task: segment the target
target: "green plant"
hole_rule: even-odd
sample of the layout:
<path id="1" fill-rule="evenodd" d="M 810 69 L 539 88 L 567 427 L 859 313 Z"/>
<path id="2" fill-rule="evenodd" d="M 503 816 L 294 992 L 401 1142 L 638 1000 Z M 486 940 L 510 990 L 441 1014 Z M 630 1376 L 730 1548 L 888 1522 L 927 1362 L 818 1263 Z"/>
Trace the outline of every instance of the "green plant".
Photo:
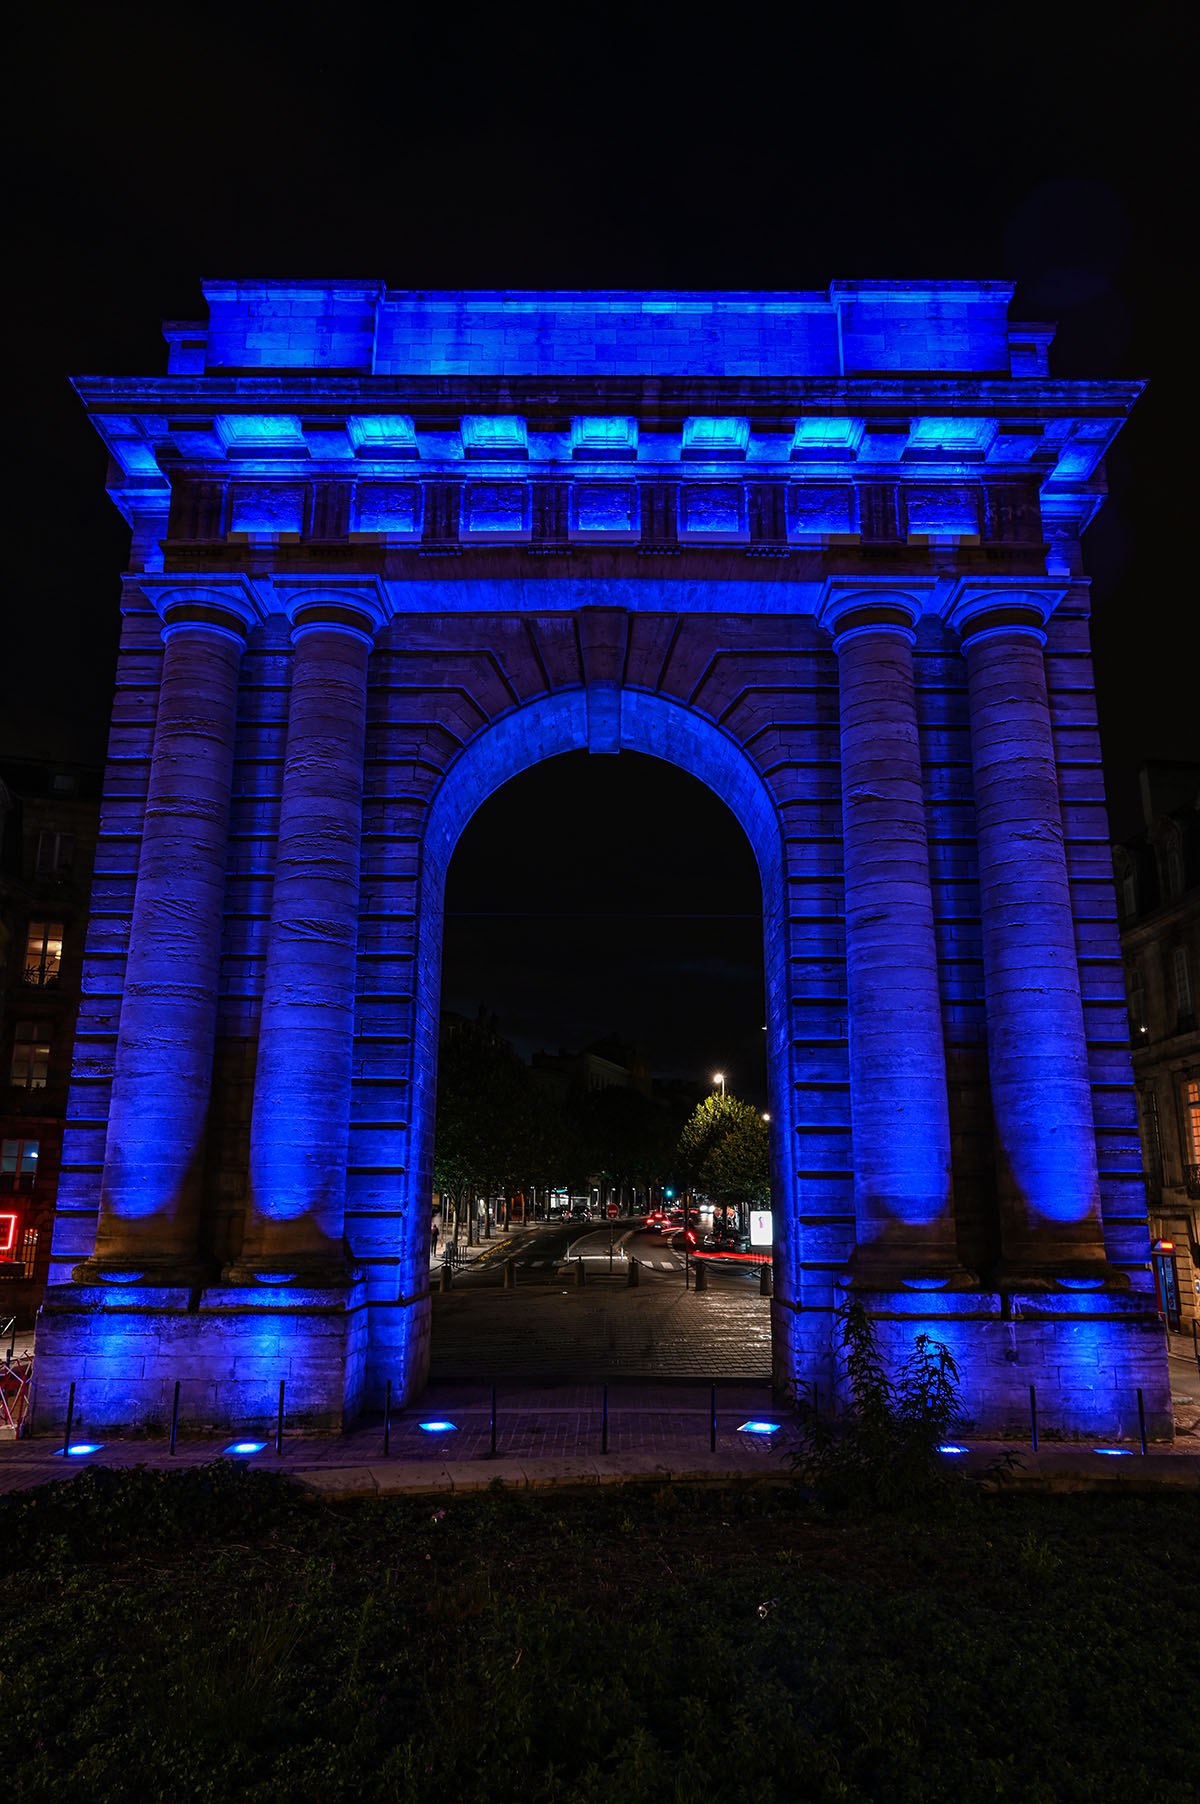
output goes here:
<path id="1" fill-rule="evenodd" d="M 956 1365 L 947 1347 L 923 1332 L 894 1379 L 889 1377 L 879 1350 L 875 1327 L 860 1298 L 850 1295 L 839 1306 L 837 1318 L 850 1397 L 848 1406 L 832 1418 L 821 1417 L 806 1399 L 796 1406 L 803 1443 L 788 1456 L 797 1475 L 818 1500 L 835 1506 L 885 1510 L 905 1509 L 962 1493 L 961 1477 L 938 1450 L 963 1415 Z"/>

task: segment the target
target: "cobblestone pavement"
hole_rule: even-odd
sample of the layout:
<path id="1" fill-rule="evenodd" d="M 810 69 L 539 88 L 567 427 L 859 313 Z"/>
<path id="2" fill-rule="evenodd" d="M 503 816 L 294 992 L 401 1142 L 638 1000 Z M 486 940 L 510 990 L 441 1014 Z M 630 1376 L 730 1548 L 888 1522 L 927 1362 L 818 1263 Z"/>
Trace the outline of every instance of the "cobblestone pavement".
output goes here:
<path id="1" fill-rule="evenodd" d="M 751 1284 L 738 1280 L 712 1285 L 704 1294 L 684 1289 L 680 1278 L 647 1274 L 638 1287 L 627 1287 L 623 1278 L 590 1273 L 582 1290 L 562 1281 L 520 1282 L 513 1290 L 485 1289 L 437 1294 L 433 1300 L 432 1372 L 435 1379 L 493 1372 L 516 1378 L 637 1374 L 647 1377 L 742 1377 L 766 1379 L 770 1376 L 770 1305 Z"/>

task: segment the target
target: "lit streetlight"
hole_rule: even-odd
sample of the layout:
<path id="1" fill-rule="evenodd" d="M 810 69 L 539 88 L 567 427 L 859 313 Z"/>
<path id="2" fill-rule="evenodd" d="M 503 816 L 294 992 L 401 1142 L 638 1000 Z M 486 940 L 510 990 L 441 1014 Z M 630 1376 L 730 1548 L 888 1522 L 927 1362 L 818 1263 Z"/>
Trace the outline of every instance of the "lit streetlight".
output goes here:
<path id="1" fill-rule="evenodd" d="M 713 1080 L 714 1084 L 719 1084 L 722 1098 L 724 1099 L 725 1095 L 725 1075 L 721 1072 L 713 1074 Z"/>

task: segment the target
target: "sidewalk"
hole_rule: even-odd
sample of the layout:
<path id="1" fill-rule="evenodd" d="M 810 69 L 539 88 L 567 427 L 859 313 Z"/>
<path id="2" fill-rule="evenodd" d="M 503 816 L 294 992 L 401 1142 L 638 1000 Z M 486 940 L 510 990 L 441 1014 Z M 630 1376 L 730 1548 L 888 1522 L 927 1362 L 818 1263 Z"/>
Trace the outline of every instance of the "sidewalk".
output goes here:
<path id="1" fill-rule="evenodd" d="M 476 1381 L 434 1383 L 416 1406 L 393 1415 L 385 1454 L 383 1419 L 368 1416 L 342 1436 L 284 1438 L 280 1455 L 275 1452 L 273 1423 L 260 1426 L 251 1460 L 262 1467 L 286 1473 L 316 1495 L 334 1498 L 479 1490 L 498 1480 L 516 1489 L 577 1488 L 602 1484 L 781 1482 L 790 1476 L 785 1454 L 797 1444 L 788 1416 L 774 1405 L 769 1384 L 733 1379 L 717 1385 L 716 1451 L 711 1450 L 711 1387 L 707 1381 L 628 1381 L 608 1383 L 607 1453 L 604 1449 L 604 1387 L 599 1384 L 502 1384 L 497 1388 L 496 1453 L 492 1454 L 491 1389 Z M 1115 1455 L 1077 1444 L 1043 1443 L 1037 1455 L 1025 1444 L 971 1443 L 964 1454 L 947 1454 L 973 1475 L 1012 1489 L 1046 1491 L 1200 1490 L 1200 1440 L 1193 1434 L 1142 1458 L 1136 1442 Z M 60 1441 L 48 1436 L 0 1445 L 0 1491 L 35 1486 L 95 1463 L 118 1468 L 143 1465 L 162 1470 L 204 1464 L 229 1453 L 232 1436 L 182 1438 L 173 1458 L 164 1439 L 109 1439 L 93 1454 L 64 1461 Z M 771 1435 L 749 1432 L 746 1423 L 777 1423 Z M 451 1423 L 430 1433 L 422 1424 Z"/>

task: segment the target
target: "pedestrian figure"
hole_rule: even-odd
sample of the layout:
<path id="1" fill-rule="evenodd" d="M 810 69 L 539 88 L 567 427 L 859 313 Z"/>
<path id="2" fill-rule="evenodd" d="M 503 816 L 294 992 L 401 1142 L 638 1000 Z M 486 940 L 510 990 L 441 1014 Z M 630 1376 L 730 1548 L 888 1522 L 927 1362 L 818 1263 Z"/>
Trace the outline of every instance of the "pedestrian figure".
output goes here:
<path id="1" fill-rule="evenodd" d="M 437 1251 L 439 1240 L 439 1227 L 435 1222 L 431 1229 L 431 1242 L 430 1255 L 431 1261 L 436 1259 Z"/>

